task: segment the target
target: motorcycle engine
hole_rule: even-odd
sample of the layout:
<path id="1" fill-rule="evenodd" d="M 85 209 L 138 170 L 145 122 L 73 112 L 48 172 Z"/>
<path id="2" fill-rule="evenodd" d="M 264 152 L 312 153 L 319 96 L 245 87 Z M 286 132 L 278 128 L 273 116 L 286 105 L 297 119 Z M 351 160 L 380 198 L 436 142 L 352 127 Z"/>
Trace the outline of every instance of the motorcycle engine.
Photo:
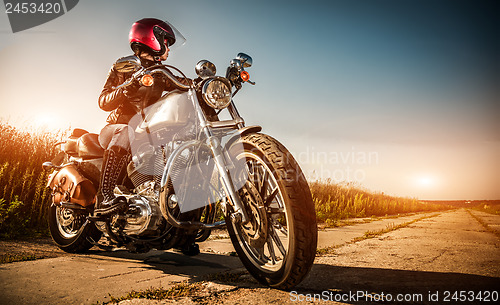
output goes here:
<path id="1" fill-rule="evenodd" d="M 161 223 L 162 219 L 162 215 L 158 203 L 152 198 L 140 195 L 135 195 L 128 198 L 129 206 L 128 212 L 124 215 L 117 215 L 112 218 L 111 222 L 113 227 L 120 227 L 123 233 L 130 235 L 150 235 L 157 234 L 157 230 Z"/>

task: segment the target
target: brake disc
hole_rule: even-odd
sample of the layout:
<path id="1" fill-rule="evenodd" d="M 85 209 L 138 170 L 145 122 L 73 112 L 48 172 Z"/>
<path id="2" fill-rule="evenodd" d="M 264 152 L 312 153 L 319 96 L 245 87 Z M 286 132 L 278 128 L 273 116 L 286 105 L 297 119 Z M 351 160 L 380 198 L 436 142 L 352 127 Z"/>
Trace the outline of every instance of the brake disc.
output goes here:
<path id="1" fill-rule="evenodd" d="M 268 221 L 263 199 L 262 198 L 256 188 L 252 183 L 247 182 L 243 188 L 238 192 L 242 201 L 248 216 L 249 222 L 241 225 L 241 231 L 244 235 L 243 237 L 247 242 L 251 246 L 258 249 L 263 247 L 268 238 Z"/>

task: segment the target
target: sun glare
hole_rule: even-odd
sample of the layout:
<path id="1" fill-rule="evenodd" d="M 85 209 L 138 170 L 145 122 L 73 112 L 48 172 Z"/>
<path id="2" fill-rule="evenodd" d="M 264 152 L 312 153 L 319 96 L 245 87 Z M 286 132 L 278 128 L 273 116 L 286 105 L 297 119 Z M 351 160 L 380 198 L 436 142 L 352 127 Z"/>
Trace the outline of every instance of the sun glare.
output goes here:
<path id="1" fill-rule="evenodd" d="M 427 186 L 432 184 L 433 180 L 432 178 L 428 177 L 420 177 L 418 181 L 420 185 Z"/>
<path id="2" fill-rule="evenodd" d="M 36 115 L 33 122 L 35 126 L 36 127 L 40 128 L 57 129 L 61 127 L 57 124 L 59 123 L 57 119 L 53 114 L 47 113 L 41 113 Z"/>
<path id="3" fill-rule="evenodd" d="M 420 187 L 426 187 L 426 188 L 435 186 L 436 184 L 436 180 L 433 176 L 429 175 L 420 175 L 422 176 L 417 176 L 415 179 L 416 185 L 418 185 Z"/>

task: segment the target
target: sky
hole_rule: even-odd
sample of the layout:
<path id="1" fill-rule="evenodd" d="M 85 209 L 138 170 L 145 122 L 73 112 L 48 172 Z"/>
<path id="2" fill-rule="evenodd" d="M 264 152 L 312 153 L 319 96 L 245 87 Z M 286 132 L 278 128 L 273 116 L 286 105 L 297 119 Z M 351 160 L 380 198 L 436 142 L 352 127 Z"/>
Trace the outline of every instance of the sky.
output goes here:
<path id="1" fill-rule="evenodd" d="M 0 119 L 16 126 L 30 125 L 51 128 L 80 127 L 96 133 L 104 126 L 107 113 L 98 108 L 97 100 L 111 65 L 117 58 L 131 54 L 128 44 L 128 32 L 133 22 L 144 17 L 153 17 L 168 20 L 188 39 L 185 44 L 172 50 L 166 63 L 176 66 L 192 78 L 197 60 L 208 59 L 217 66 L 219 75 L 223 75 L 230 60 L 242 51 L 253 57 L 253 66 L 247 69 L 256 85 L 246 85 L 235 98 L 235 103 L 248 125 L 262 125 L 264 132 L 280 140 L 294 154 L 309 180 L 331 180 L 335 182 L 351 182 L 370 190 L 398 196 L 441 200 L 470 199 L 500 199 L 500 23 L 498 18 L 500 7 L 497 1 L 412 1 L 408 0 L 340 1 L 271 1 L 199 0 L 165 1 L 83 0 L 62 16 L 29 30 L 13 33 L 6 13 L 0 11 Z"/>

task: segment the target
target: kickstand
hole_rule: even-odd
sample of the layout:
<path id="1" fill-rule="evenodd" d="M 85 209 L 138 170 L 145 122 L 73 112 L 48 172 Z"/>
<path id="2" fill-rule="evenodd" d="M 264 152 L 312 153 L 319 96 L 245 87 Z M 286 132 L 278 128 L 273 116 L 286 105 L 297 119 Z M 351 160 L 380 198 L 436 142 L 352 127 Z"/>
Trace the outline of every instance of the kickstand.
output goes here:
<path id="1" fill-rule="evenodd" d="M 91 237 L 87 237 L 87 239 L 90 243 L 99 248 L 103 250 L 112 252 L 115 251 L 119 250 L 120 248 L 115 247 L 111 246 L 108 246 L 100 244 L 92 239 Z"/>

